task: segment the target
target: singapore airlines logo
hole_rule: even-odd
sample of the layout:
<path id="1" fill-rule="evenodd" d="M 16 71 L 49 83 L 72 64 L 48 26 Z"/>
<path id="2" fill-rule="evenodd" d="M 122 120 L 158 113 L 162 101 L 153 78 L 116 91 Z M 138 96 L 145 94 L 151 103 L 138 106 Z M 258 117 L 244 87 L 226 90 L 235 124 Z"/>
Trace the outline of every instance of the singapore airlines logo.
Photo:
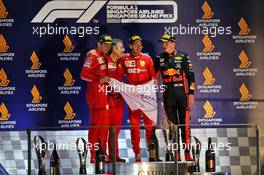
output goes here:
<path id="1" fill-rule="evenodd" d="M 36 86 L 34 85 L 31 91 L 32 97 L 33 95 L 32 103 L 37 104 L 38 102 L 39 104 L 42 99 L 42 95 L 41 97 L 40 94 Z"/>
<path id="2" fill-rule="evenodd" d="M 2 1 L 3 0 L 0 0 L 0 18 L 2 19 L 7 17 L 8 13 Z"/>
<path id="3" fill-rule="evenodd" d="M 65 80 L 64 86 L 72 86 L 73 85 L 75 81 L 72 76 L 72 75 L 69 70 L 67 67 L 63 75 L 65 79 Z"/>
<path id="4" fill-rule="evenodd" d="M 208 1 L 205 1 L 202 6 L 202 11 L 203 9 L 204 14 L 202 18 L 205 19 L 211 19 L 213 17 L 214 13 L 212 11 L 210 5 L 206 2 Z"/>
<path id="5" fill-rule="evenodd" d="M 5 121 L 9 119 L 10 117 L 10 115 L 7 108 L 3 102 L 2 103 L 0 106 L 0 110 L 1 116 L 0 117 L 0 121 Z"/>
<path id="6" fill-rule="evenodd" d="M 239 53 L 239 58 L 241 62 L 240 67 L 241 69 L 245 69 L 249 67 L 251 64 L 251 63 L 248 58 L 244 51 L 242 50 L 240 54 Z"/>
<path id="7" fill-rule="evenodd" d="M 214 117 L 216 113 L 213 108 L 213 107 L 208 100 L 207 100 L 203 107 L 206 113 L 204 117 L 205 118 L 213 118 Z"/>
<path id="8" fill-rule="evenodd" d="M 239 22 L 238 23 L 239 28 L 240 26 L 240 30 L 239 35 L 244 36 L 244 35 L 248 35 L 251 30 L 248 26 L 246 22 L 242 16 Z"/>
<path id="9" fill-rule="evenodd" d="M 8 85 L 10 81 L 9 79 L 8 81 L 8 78 L 3 68 L 1 68 L 0 73 L 0 86 L 4 87 L 8 86 Z"/>
<path id="10" fill-rule="evenodd" d="M 63 118 L 66 120 L 72 120 L 75 116 L 77 114 L 74 113 L 72 108 L 69 102 L 67 102 L 64 107 L 64 111 L 66 112 L 66 116 Z"/>
<path id="11" fill-rule="evenodd" d="M 204 45 L 203 53 L 204 52 L 209 52 L 213 51 L 213 50 L 215 47 L 212 42 L 209 36 L 206 34 L 202 40 L 202 41 Z"/>
<path id="12" fill-rule="evenodd" d="M 9 46 L 8 46 L 6 41 L 3 35 L 1 33 L 0 35 L 0 52 L 7 52 L 7 51 L 9 48 Z"/>
<path id="13" fill-rule="evenodd" d="M 241 101 L 249 101 L 252 97 L 252 95 L 250 95 L 248 90 L 244 83 L 243 83 L 240 88 L 239 90 L 241 94 L 240 102 Z"/>
<path id="14" fill-rule="evenodd" d="M 72 43 L 72 42 L 68 36 L 69 35 L 66 35 L 63 40 L 63 42 L 65 46 L 64 52 L 73 52 L 71 51 L 75 48 Z"/>
<path id="15" fill-rule="evenodd" d="M 40 68 L 41 64 L 41 62 L 40 62 L 38 57 L 35 51 L 34 50 L 30 58 L 32 63 L 31 69 L 36 70 Z"/>
<path id="16" fill-rule="evenodd" d="M 212 85 L 215 81 L 215 79 L 212 74 L 208 67 L 206 67 L 203 73 L 204 79 L 205 77 L 204 85 Z"/>

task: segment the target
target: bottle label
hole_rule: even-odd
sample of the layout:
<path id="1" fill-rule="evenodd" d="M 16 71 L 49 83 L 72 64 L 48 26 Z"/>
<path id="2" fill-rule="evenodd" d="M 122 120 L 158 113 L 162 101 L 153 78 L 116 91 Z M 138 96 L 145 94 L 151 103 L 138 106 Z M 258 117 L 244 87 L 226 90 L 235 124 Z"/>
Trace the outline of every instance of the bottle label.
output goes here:
<path id="1" fill-rule="evenodd" d="M 215 161 L 213 160 L 208 160 L 207 164 L 208 162 L 208 168 L 210 169 L 214 169 L 215 167 Z"/>
<path id="2" fill-rule="evenodd" d="M 156 150 L 155 149 L 151 149 L 150 151 L 149 149 L 149 157 L 152 159 L 156 159 Z"/>
<path id="3" fill-rule="evenodd" d="M 103 162 L 99 162 L 98 165 L 98 167 L 99 171 L 103 171 L 104 169 L 104 163 Z"/>

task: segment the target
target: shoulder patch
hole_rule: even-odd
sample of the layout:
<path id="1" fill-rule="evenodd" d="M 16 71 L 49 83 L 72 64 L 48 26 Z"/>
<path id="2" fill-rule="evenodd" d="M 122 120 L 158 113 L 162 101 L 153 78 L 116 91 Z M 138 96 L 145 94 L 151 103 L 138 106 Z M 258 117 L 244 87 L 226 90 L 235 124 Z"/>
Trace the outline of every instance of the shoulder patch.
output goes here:
<path id="1" fill-rule="evenodd" d="M 87 59 L 85 62 L 84 67 L 86 67 L 90 68 L 91 64 L 92 64 L 92 60 L 91 59 Z"/>
<path id="2" fill-rule="evenodd" d="M 105 61 L 103 57 L 98 57 L 97 59 L 99 64 L 101 64 L 105 63 Z"/>

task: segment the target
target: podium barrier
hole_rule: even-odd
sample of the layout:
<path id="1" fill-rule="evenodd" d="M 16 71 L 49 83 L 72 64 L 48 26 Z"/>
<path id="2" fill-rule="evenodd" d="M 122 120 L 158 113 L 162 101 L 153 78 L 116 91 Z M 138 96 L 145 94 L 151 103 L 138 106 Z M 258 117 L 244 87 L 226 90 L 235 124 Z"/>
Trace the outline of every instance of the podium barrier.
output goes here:
<path id="1" fill-rule="evenodd" d="M 231 151 L 227 150 L 216 150 L 216 172 L 206 174 L 260 174 L 259 143 L 259 135 L 258 126 L 254 125 L 236 125 L 231 125 L 204 126 L 198 125 L 191 125 L 192 136 L 197 137 L 201 142 L 207 146 L 207 141 L 208 137 L 212 138 L 213 143 L 222 144 L 230 143 Z M 68 143 L 72 147 L 75 143 L 77 138 L 83 138 L 87 140 L 88 126 L 77 130 L 71 130 L 74 128 L 32 128 L 27 131 L 13 131 L 0 133 L 0 162 L 6 169 L 9 174 L 21 174 L 19 175 L 30 174 L 34 175 L 38 173 L 38 162 L 33 143 L 35 135 L 41 136 L 52 145 L 52 143 Z M 154 173 L 165 174 L 192 174 L 187 171 L 190 162 L 185 162 L 183 153 L 181 154 L 182 162 L 165 162 L 165 156 L 166 146 L 162 128 L 157 129 L 156 134 L 159 141 L 159 150 L 161 162 L 148 162 L 148 152 L 145 140 L 145 131 L 143 127 L 141 129 L 141 147 L 142 163 L 134 163 L 134 155 L 132 150 L 130 132 L 129 127 L 123 127 L 119 136 L 119 153 L 121 157 L 126 159 L 126 163 L 115 162 L 105 165 L 106 173 L 113 174 L 133 175 L 138 174 L 142 175 Z M 61 174 L 79 174 L 80 163 L 78 153 L 76 149 L 62 149 L 57 149 L 61 162 Z M 191 172 L 193 174 L 205 174 L 205 159 L 204 154 L 205 150 L 202 150 L 200 157 L 200 172 Z M 87 174 L 94 174 L 94 165 L 90 163 L 90 155 L 89 152 L 86 161 Z M 49 172 L 49 161 L 52 150 L 52 146 L 47 152 L 45 158 L 46 163 L 45 168 L 46 172 Z"/>
<path id="2" fill-rule="evenodd" d="M 202 145 L 205 145 L 201 151 L 200 158 L 200 166 L 201 172 L 205 172 L 205 151 L 207 148 L 207 141 L 210 136 L 213 141 L 214 148 L 216 160 L 216 172 L 231 174 L 249 174 L 260 175 L 260 160 L 259 129 L 259 125 L 249 124 L 232 124 L 210 125 L 194 125 L 194 124 L 190 126 L 192 132 L 192 136 L 194 136 L 200 139 Z M 180 127 L 185 125 L 177 125 L 174 130 L 178 131 Z M 179 165 L 176 158 L 176 165 L 179 166 Z M 180 168 L 175 169 L 179 170 Z"/>

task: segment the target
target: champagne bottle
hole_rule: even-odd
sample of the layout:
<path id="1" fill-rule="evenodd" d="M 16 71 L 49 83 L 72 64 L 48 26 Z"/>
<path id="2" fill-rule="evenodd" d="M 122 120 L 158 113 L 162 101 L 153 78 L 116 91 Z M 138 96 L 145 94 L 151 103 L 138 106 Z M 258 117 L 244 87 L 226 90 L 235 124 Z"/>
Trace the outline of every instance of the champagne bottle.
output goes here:
<path id="1" fill-rule="evenodd" d="M 152 133 L 149 145 L 149 160 L 150 162 L 154 161 L 158 161 L 159 160 L 158 149 L 158 142 L 155 132 L 155 127 L 153 127 L 152 132 Z"/>
<path id="2" fill-rule="evenodd" d="M 206 172 L 215 172 L 215 154 L 212 146 L 212 142 L 211 138 L 208 138 L 208 150 L 207 148 L 205 156 L 206 160 Z"/>
<path id="3" fill-rule="evenodd" d="M 165 161 L 174 161 L 174 159 L 173 154 L 171 149 L 168 149 L 166 150 Z"/>
<path id="4" fill-rule="evenodd" d="M 60 175 L 60 159 L 57 152 L 56 148 L 56 144 L 54 144 L 54 148 L 51 155 L 50 162 L 50 175 Z"/>
<path id="5" fill-rule="evenodd" d="M 105 173 L 104 166 L 105 160 L 105 156 L 102 149 L 101 143 L 99 140 L 98 144 L 99 142 L 99 148 L 100 149 L 96 150 L 96 158 L 95 173 L 98 174 L 103 174 Z"/>

